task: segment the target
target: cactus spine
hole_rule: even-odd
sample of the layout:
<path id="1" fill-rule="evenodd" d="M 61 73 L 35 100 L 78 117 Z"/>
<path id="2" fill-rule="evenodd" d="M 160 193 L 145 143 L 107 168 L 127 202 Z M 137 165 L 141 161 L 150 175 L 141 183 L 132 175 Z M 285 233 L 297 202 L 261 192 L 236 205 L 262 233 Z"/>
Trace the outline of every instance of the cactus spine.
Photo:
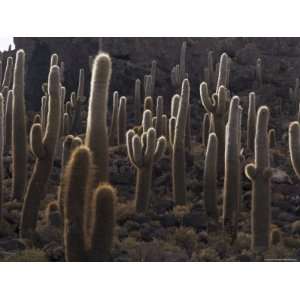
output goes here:
<path id="1" fill-rule="evenodd" d="M 218 172 L 220 176 L 224 174 L 224 162 L 225 140 L 225 128 L 226 106 L 226 100 L 227 96 L 226 93 L 226 89 L 223 85 L 218 88 L 218 93 L 212 95 L 212 99 L 209 94 L 207 83 L 203 82 L 200 85 L 200 94 L 202 103 L 204 107 L 207 112 L 213 114 L 215 126 L 215 131 L 218 138 Z"/>
<path id="2" fill-rule="evenodd" d="M 120 99 L 119 107 L 118 112 L 118 120 L 117 125 L 119 126 L 117 127 L 118 143 L 119 145 L 123 145 L 126 144 L 126 138 L 127 120 L 127 101 L 126 97 L 122 96 Z"/>
<path id="3" fill-rule="evenodd" d="M 60 130 L 61 114 L 61 95 L 60 70 L 58 66 L 54 65 L 50 70 L 48 80 L 49 106 L 46 129 L 43 135 L 41 124 L 33 124 L 31 131 L 31 148 L 36 158 L 35 164 L 25 196 L 21 219 L 21 237 L 30 238 L 34 232 L 37 222 L 40 203 L 45 198 L 47 184 L 52 168 L 55 153 L 56 145 L 58 141 Z"/>
<path id="4" fill-rule="evenodd" d="M 27 180 L 27 147 L 26 124 L 25 109 L 24 86 L 25 51 L 19 50 L 16 55 L 16 60 L 14 72 L 13 89 L 12 117 L 12 145 L 13 167 L 13 176 L 12 199 L 16 199 L 20 202 L 23 198 L 26 184 Z"/>
<path id="5" fill-rule="evenodd" d="M 100 52 L 94 60 L 92 72 L 91 87 L 87 123 L 85 145 L 89 147 L 93 155 L 93 161 L 95 165 L 95 179 L 97 182 L 102 181 L 108 181 L 109 174 L 108 169 L 108 138 L 106 121 L 107 115 L 107 105 L 108 93 L 111 75 L 111 60 L 109 55 Z"/>
<path id="6" fill-rule="evenodd" d="M 240 124 L 240 116 L 239 97 L 236 96 L 232 98 L 230 105 L 228 122 L 226 128 L 225 160 L 225 172 L 224 185 L 223 208 L 223 226 L 224 230 L 230 234 L 233 240 L 235 240 L 237 233 L 237 225 L 239 213 L 240 196 L 240 175 L 241 171 L 240 166 Z"/>
<path id="7" fill-rule="evenodd" d="M 256 97 L 254 92 L 250 92 L 252 93 L 249 93 L 249 103 L 248 107 L 247 126 L 247 147 L 250 151 L 254 151 L 255 130 L 256 126 Z"/>
<path id="8" fill-rule="evenodd" d="M 208 139 L 208 143 L 206 151 L 204 168 L 203 187 L 203 197 L 208 218 L 208 224 L 212 223 L 217 225 L 218 221 L 217 195 L 217 162 L 218 142 L 217 137 L 215 133 L 211 133 Z"/>
<path id="9" fill-rule="evenodd" d="M 166 146 L 166 139 L 162 136 L 157 139 L 156 131 L 153 127 L 147 128 L 149 124 L 145 121 L 143 125 L 143 133 L 141 137 L 132 130 L 128 131 L 126 140 L 128 155 L 130 162 L 134 165 L 137 170 L 137 175 L 135 195 L 136 208 L 137 212 L 144 212 L 147 210 L 151 194 L 152 173 L 153 167 L 153 163 L 159 160 L 163 154 L 165 150 Z M 144 117 L 144 121 L 150 119 L 145 116 L 147 113 L 151 118 L 151 113 L 149 110 L 144 112 Z"/>
<path id="10" fill-rule="evenodd" d="M 190 87 L 188 79 L 185 79 L 182 84 L 182 89 L 178 111 L 176 118 L 176 122 L 174 125 L 174 117 L 170 119 L 170 142 L 172 150 L 172 174 L 173 196 L 174 201 L 178 205 L 184 205 L 186 201 L 185 160 L 185 140 L 187 117 L 189 107 Z"/>
<path id="11" fill-rule="evenodd" d="M 271 199 L 270 182 L 272 171 L 270 167 L 268 132 L 269 110 L 266 106 L 261 106 L 258 111 L 256 125 L 255 148 L 255 164 L 248 164 L 245 169 L 246 176 L 251 180 L 252 184 L 251 229 L 252 234 L 251 241 L 252 250 L 262 251 L 267 250 L 269 246 L 270 238 L 271 209 L 270 204 Z"/>
<path id="12" fill-rule="evenodd" d="M 119 95 L 117 91 L 116 90 L 113 94 L 113 107 L 111 123 L 109 137 L 109 143 L 112 147 L 113 146 L 117 145 L 118 141 L 118 117 L 119 99 Z"/>

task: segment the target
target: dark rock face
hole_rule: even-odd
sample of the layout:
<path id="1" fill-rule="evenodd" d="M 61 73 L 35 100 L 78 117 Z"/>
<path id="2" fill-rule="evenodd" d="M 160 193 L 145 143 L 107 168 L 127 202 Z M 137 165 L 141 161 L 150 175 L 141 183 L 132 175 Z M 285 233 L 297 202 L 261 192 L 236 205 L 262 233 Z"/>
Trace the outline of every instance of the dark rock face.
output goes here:
<path id="1" fill-rule="evenodd" d="M 158 63 L 156 95 L 164 95 L 167 101 L 174 92 L 170 80 L 170 69 L 179 62 L 180 47 L 183 41 L 187 41 L 187 70 L 192 86 L 192 93 L 194 97 L 199 97 L 199 85 L 203 78 L 203 69 L 207 64 L 207 52 L 213 49 L 216 61 L 221 53 L 226 51 L 232 59 L 232 63 L 230 79 L 230 87 L 233 94 L 245 94 L 253 89 L 256 59 L 261 56 L 263 65 L 263 76 L 266 87 L 258 91 L 264 103 L 268 103 L 276 98 L 288 98 L 288 88 L 294 85 L 294 79 L 300 75 L 300 38 L 294 38 L 164 38 L 125 38 L 102 38 L 101 43 L 101 49 L 108 52 L 112 56 L 113 62 L 113 71 L 111 87 L 111 91 L 118 90 L 121 95 L 133 96 L 134 82 L 137 77 L 143 80 L 144 75 L 149 73 L 152 59 L 156 59 Z M 98 38 L 14 38 L 16 48 L 26 49 L 27 58 L 26 95 L 28 110 L 40 110 L 40 99 L 42 95 L 41 84 L 47 80 L 50 56 L 55 51 L 65 63 L 65 83 L 69 95 L 76 88 L 79 68 L 85 68 L 89 75 L 88 57 L 97 53 L 100 44 Z M 89 85 L 87 80 L 86 89 L 86 95 L 88 95 Z"/>

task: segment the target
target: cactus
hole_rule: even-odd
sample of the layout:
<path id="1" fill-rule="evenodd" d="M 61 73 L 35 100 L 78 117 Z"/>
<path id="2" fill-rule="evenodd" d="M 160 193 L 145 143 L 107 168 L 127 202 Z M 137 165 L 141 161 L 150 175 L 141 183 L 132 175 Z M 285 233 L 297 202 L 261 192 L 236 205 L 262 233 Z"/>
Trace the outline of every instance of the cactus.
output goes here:
<path id="1" fill-rule="evenodd" d="M 300 179 L 300 123 L 297 121 L 290 123 L 289 128 L 289 147 L 290 155 L 292 166 L 296 174 Z"/>
<path id="2" fill-rule="evenodd" d="M 269 143 L 270 149 L 272 149 L 276 148 L 276 134 L 275 129 L 270 129 L 268 133 Z"/>
<path id="3" fill-rule="evenodd" d="M 21 237 L 27 238 L 31 238 L 34 233 L 38 217 L 38 214 L 40 203 L 45 197 L 47 184 L 52 168 L 56 147 L 58 140 L 60 131 L 61 111 L 61 96 L 60 73 L 59 66 L 53 65 L 50 70 L 48 80 L 49 106 L 46 129 L 44 135 L 42 132 L 42 128 L 40 124 L 33 124 L 30 136 L 30 143 L 32 151 L 36 158 L 34 168 L 26 192 L 22 211 L 20 231 Z"/>
<path id="4" fill-rule="evenodd" d="M 158 137 L 162 135 L 163 135 L 162 130 L 163 123 L 162 116 L 163 116 L 164 100 L 162 96 L 158 96 L 157 98 L 156 109 L 156 123 L 155 127 L 156 131 Z"/>
<path id="5" fill-rule="evenodd" d="M 209 95 L 207 83 L 203 82 L 200 85 L 200 94 L 202 103 L 204 107 L 207 112 L 213 114 L 215 126 L 215 131 L 218 138 L 218 172 L 221 177 L 224 173 L 224 162 L 225 140 L 225 129 L 226 107 L 226 97 L 227 99 L 226 89 L 223 85 L 218 88 L 218 93 L 212 95 L 212 99 Z"/>
<path id="6" fill-rule="evenodd" d="M 150 75 L 145 75 L 144 78 L 144 98 L 148 97 L 152 97 L 152 76 Z"/>
<path id="7" fill-rule="evenodd" d="M 170 134 L 170 143 L 172 150 L 172 174 L 173 196 L 174 201 L 178 205 L 182 205 L 186 203 L 186 198 L 185 163 L 185 138 L 187 118 L 188 111 L 189 107 L 190 87 L 188 79 L 185 79 L 182 84 L 182 89 L 178 111 L 175 121 L 173 116 L 170 120 L 169 126 Z"/>
<path id="8" fill-rule="evenodd" d="M 68 113 L 64 113 L 63 116 L 63 136 L 65 136 L 69 134 L 70 132 L 70 117 Z"/>
<path id="9" fill-rule="evenodd" d="M 169 135 L 168 137 L 169 132 L 168 127 L 168 118 L 166 114 L 163 114 L 162 117 L 162 135 L 165 136 L 165 137 L 168 142 L 169 139 Z"/>
<path id="10" fill-rule="evenodd" d="M 72 132 L 79 133 L 81 132 L 81 111 L 82 111 L 81 107 L 85 100 L 84 94 L 85 80 L 85 74 L 84 69 L 80 69 L 79 74 L 78 86 L 76 95 L 73 96 L 73 100 L 72 104 L 73 108 L 72 127 Z"/>
<path id="11" fill-rule="evenodd" d="M 179 75 L 180 73 L 180 86 L 182 82 L 186 77 L 187 79 L 186 70 L 186 53 L 187 43 L 185 42 L 183 42 L 181 47 L 180 56 Z"/>
<path id="12" fill-rule="evenodd" d="M 12 113 L 13 95 L 13 91 L 11 90 L 9 90 L 7 97 L 6 105 L 5 110 L 5 144 L 4 153 L 9 153 L 10 149 L 11 151 L 12 135 Z"/>
<path id="13" fill-rule="evenodd" d="M 8 57 L 7 59 L 6 66 L 4 74 L 2 83 L 1 90 L 6 86 L 6 87 L 10 88 L 12 79 L 13 77 L 13 67 L 14 69 L 13 63 L 13 59 L 12 57 Z"/>
<path id="14" fill-rule="evenodd" d="M 92 157 L 91 153 L 87 147 L 81 146 L 74 151 L 66 169 L 66 176 L 67 180 L 65 188 L 64 234 L 65 252 L 66 261 L 105 261 L 109 259 L 113 241 L 114 227 L 114 208 L 116 201 L 116 192 L 109 184 L 100 184 L 94 191 L 92 200 L 88 199 L 91 194 L 89 190 L 93 180 L 92 167 Z M 91 228 L 87 227 L 86 219 L 89 212 L 92 216 Z"/>
<path id="15" fill-rule="evenodd" d="M 55 53 L 51 55 L 50 62 L 50 70 L 52 66 L 56 65 L 58 66 L 59 57 L 57 57 L 59 56 Z"/>
<path id="16" fill-rule="evenodd" d="M 111 60 L 109 55 L 100 52 L 94 60 L 92 73 L 91 86 L 86 132 L 85 145 L 89 147 L 93 155 L 93 161 L 95 165 L 95 179 L 97 182 L 101 181 L 103 182 L 108 181 L 109 174 L 108 167 L 108 139 L 106 119 L 107 119 L 107 105 L 108 93 L 111 75 Z"/>
<path id="17" fill-rule="evenodd" d="M 202 125 L 202 143 L 205 147 L 207 145 L 209 134 L 210 122 L 209 113 L 205 113 L 203 118 Z"/>
<path id="18" fill-rule="evenodd" d="M 191 128 L 191 105 L 189 105 L 188 108 L 187 118 L 186 123 L 186 127 L 185 140 L 186 148 L 190 151 L 191 151 L 192 145 Z"/>
<path id="19" fill-rule="evenodd" d="M 141 137 L 132 130 L 127 131 L 126 140 L 127 150 L 129 159 L 132 164 L 137 170 L 137 176 L 135 194 L 135 198 L 136 208 L 137 212 L 145 212 L 148 207 L 151 195 L 152 172 L 153 168 L 153 163 L 159 160 L 163 154 L 165 150 L 166 146 L 166 139 L 162 136 L 157 139 L 157 137 L 155 129 L 151 127 L 147 129 L 147 121 L 143 122 L 143 133 Z M 144 121 L 149 119 L 150 118 L 145 116 L 146 114 L 151 117 L 151 113 L 149 110 L 144 112 Z"/>
<path id="20" fill-rule="evenodd" d="M 259 108 L 257 116 L 255 142 L 255 164 L 248 164 L 245 169 L 246 176 L 252 181 L 252 194 L 251 217 L 251 230 L 252 234 L 251 241 L 251 246 L 253 250 L 264 251 L 268 249 L 270 240 L 271 208 L 270 204 L 271 198 L 270 181 L 272 174 L 272 170 L 270 167 L 268 131 L 269 114 L 269 110 L 265 105 Z M 296 128 L 292 126 L 292 131 Z"/>
<path id="21" fill-rule="evenodd" d="M 47 123 L 48 107 L 48 95 L 43 95 L 41 99 L 41 122 L 42 132 L 45 132 L 46 127 Z"/>
<path id="22" fill-rule="evenodd" d="M 118 138 L 118 143 L 119 145 L 123 145 L 126 144 L 126 138 L 127 120 L 127 101 L 126 97 L 122 96 L 120 99 L 119 107 L 118 112 L 117 132 Z"/>
<path id="23" fill-rule="evenodd" d="M 151 96 L 147 96 L 144 100 L 144 111 L 147 110 L 151 110 L 149 111 L 153 112 L 153 100 Z"/>
<path id="24" fill-rule="evenodd" d="M 218 224 L 218 218 L 217 195 L 217 162 L 218 142 L 217 137 L 215 133 L 211 133 L 208 139 L 208 143 L 206 151 L 204 167 L 203 186 L 203 197 L 208 218 L 208 224 Z"/>
<path id="25" fill-rule="evenodd" d="M 240 189 L 241 182 L 240 175 L 241 171 L 240 164 L 240 136 L 241 126 L 240 128 L 241 109 L 239 105 L 240 99 L 236 96 L 232 98 L 230 105 L 228 122 L 226 128 L 225 160 L 225 173 L 224 184 L 223 207 L 223 227 L 225 231 L 229 233 L 232 239 L 235 240 L 237 235 L 237 226 L 239 214 L 240 198 L 241 198 Z"/>
<path id="26" fill-rule="evenodd" d="M 258 58 L 256 62 L 256 79 L 258 88 L 261 88 L 263 84 L 262 69 L 262 62 L 261 58 Z"/>
<path id="27" fill-rule="evenodd" d="M 4 177 L 3 163 L 4 143 L 4 99 L 2 94 L 0 92 L 0 225 L 2 222 L 2 215 L 3 195 L 3 175 Z"/>
<path id="28" fill-rule="evenodd" d="M 111 123 L 109 135 L 109 143 L 112 147 L 113 146 L 117 145 L 118 141 L 118 118 L 119 100 L 119 95 L 117 91 L 116 90 L 113 94 L 113 109 Z"/>
<path id="29" fill-rule="evenodd" d="M 289 95 L 290 99 L 293 104 L 293 110 L 298 110 L 300 97 L 300 93 L 299 89 L 300 85 L 300 81 L 298 77 L 297 79 L 296 77 L 295 84 L 294 88 L 289 88 Z"/>
<path id="30" fill-rule="evenodd" d="M 40 124 L 41 122 L 40 114 L 35 114 L 33 120 L 33 124 L 37 123 Z"/>
<path id="31" fill-rule="evenodd" d="M 256 123 L 256 96 L 254 92 L 253 92 L 249 93 L 248 115 L 247 118 L 247 148 L 251 151 L 253 152 L 254 150 L 255 131 Z"/>
<path id="32" fill-rule="evenodd" d="M 24 86 L 25 51 L 19 49 L 16 55 L 16 60 L 14 72 L 13 89 L 12 116 L 12 145 L 13 167 L 12 199 L 16 199 L 19 201 L 23 200 L 24 193 L 27 180 L 27 147 L 26 124 L 25 109 Z"/>
<path id="33" fill-rule="evenodd" d="M 156 80 L 157 65 L 157 61 L 155 60 L 153 60 L 151 66 L 151 96 L 154 97 L 155 86 Z"/>
<path id="34" fill-rule="evenodd" d="M 141 109 L 141 83 L 140 79 L 136 79 L 135 83 L 134 94 L 134 100 L 135 116 L 135 120 L 137 124 L 140 124 L 142 118 Z"/>
<path id="35" fill-rule="evenodd" d="M 220 87 L 222 86 L 226 88 L 228 87 L 229 74 L 230 68 L 230 60 L 227 54 L 225 53 L 223 53 L 220 58 L 219 69 L 218 73 L 218 77 L 216 89 L 216 93 L 218 93 Z"/>

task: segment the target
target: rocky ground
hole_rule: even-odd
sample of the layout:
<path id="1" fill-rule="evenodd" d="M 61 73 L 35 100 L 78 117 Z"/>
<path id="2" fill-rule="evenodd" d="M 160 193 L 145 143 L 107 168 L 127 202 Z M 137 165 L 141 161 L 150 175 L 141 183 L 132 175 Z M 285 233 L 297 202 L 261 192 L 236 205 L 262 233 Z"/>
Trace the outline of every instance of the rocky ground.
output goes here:
<path id="1" fill-rule="evenodd" d="M 251 184 L 246 177 L 242 175 L 242 188 L 241 211 L 238 236 L 236 241 L 232 244 L 227 236 L 221 231 L 216 233 L 207 231 L 207 223 L 202 196 L 202 182 L 204 162 L 204 147 L 201 142 L 199 125 L 201 117 L 192 119 L 193 144 L 191 152 L 186 152 L 187 164 L 187 184 L 189 205 L 183 206 L 175 206 L 172 200 L 171 181 L 170 156 L 168 152 L 154 167 L 152 196 L 150 208 L 147 214 L 136 214 L 134 208 L 135 171 L 128 160 L 125 146 L 110 148 L 110 159 L 111 183 L 118 189 L 117 222 L 114 247 L 112 253 L 111 261 L 260 261 L 270 259 L 282 259 L 300 260 L 300 183 L 294 174 L 290 163 L 287 142 L 287 128 L 289 121 L 296 117 L 288 111 L 284 112 L 281 117 L 276 111 L 281 111 L 274 104 L 270 128 L 276 128 L 277 146 L 271 150 L 272 166 L 276 169 L 272 181 L 272 230 L 278 229 L 280 233 L 279 239 L 273 241 L 273 245 L 265 256 L 257 255 L 250 250 L 250 220 Z M 4 214 L 5 226 L 1 227 L 0 238 L 0 261 L 64 261 L 64 253 L 61 220 L 57 213 L 50 213 L 47 204 L 56 199 L 60 176 L 60 149 L 55 161 L 47 196 L 42 205 L 36 238 L 32 241 L 18 239 L 18 226 L 20 218 L 21 204 L 13 201 L 7 201 L 4 205 Z M 7 155 L 5 159 L 6 165 L 5 197 L 9 199 L 11 187 L 10 170 L 11 157 Z M 219 206 L 221 215 L 222 200 L 221 196 L 223 181 L 221 177 L 218 182 L 220 199 Z M 245 163 L 253 160 L 253 154 L 245 152 Z M 193 111 L 197 111 L 200 106 L 197 99 L 193 99 Z"/>

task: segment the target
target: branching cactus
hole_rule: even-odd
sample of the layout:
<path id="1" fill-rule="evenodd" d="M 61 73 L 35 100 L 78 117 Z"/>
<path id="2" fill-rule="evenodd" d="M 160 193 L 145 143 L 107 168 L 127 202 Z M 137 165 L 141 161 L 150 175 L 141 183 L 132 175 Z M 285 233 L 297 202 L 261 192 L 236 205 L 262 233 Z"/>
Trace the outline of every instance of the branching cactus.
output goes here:
<path id="1" fill-rule="evenodd" d="M 211 133 L 208 139 L 208 143 L 206 151 L 204 168 L 203 187 L 203 197 L 208 218 L 208 225 L 212 224 L 217 226 L 218 220 L 217 194 L 217 162 L 218 142 L 217 137 L 215 133 Z"/>
<path id="2" fill-rule="evenodd" d="M 250 93 L 249 94 L 248 114 L 247 119 L 247 147 L 250 151 L 254 151 L 255 130 L 256 126 L 256 96 L 254 92 L 252 92 Z"/>
<path id="3" fill-rule="evenodd" d="M 228 122 L 226 128 L 225 158 L 225 173 L 224 184 L 223 207 L 223 225 L 224 231 L 228 233 L 234 241 L 237 234 L 237 226 L 239 214 L 240 198 L 241 198 L 240 191 L 240 175 L 241 171 L 240 164 L 240 140 L 241 132 L 240 114 L 239 97 L 236 96 L 232 98 L 230 105 Z"/>
<path id="4" fill-rule="evenodd" d="M 218 138 L 218 172 L 221 177 L 224 173 L 224 162 L 225 140 L 225 130 L 226 108 L 226 100 L 227 98 L 226 89 L 224 86 L 220 86 L 218 90 L 218 94 L 214 94 L 210 98 L 207 83 L 203 82 L 200 85 L 200 94 L 202 103 L 204 107 L 207 112 L 213 114 L 215 126 L 215 131 Z"/>
<path id="5" fill-rule="evenodd" d="M 166 139 L 162 136 L 157 139 L 156 132 L 154 128 L 150 127 L 150 128 L 144 131 L 141 137 L 132 130 L 127 131 L 127 146 L 128 156 L 130 161 L 137 170 L 137 175 L 135 195 L 136 209 L 137 212 L 146 212 L 148 207 L 151 196 L 151 189 L 152 177 L 153 163 L 158 161 L 165 152 L 166 144 Z M 145 129 L 148 127 L 145 123 Z"/>
<path id="6" fill-rule="evenodd" d="M 30 141 L 31 149 L 36 159 L 34 167 L 26 193 L 22 211 L 20 231 L 21 237 L 26 238 L 31 238 L 35 231 L 40 203 L 44 198 L 46 194 L 47 183 L 51 172 L 56 149 L 56 145 L 58 141 L 60 131 L 61 95 L 60 72 L 59 66 L 55 65 L 50 68 L 48 81 L 49 103 L 49 108 L 45 133 L 43 134 L 41 124 L 33 124 L 30 134 Z"/>
<path id="7" fill-rule="evenodd" d="M 12 199 L 16 199 L 19 201 L 23 200 L 24 193 L 27 180 L 27 144 L 25 107 L 24 88 L 25 56 L 25 52 L 19 49 L 16 55 L 16 60 L 14 72 L 13 89 L 12 117 L 12 145 L 13 167 L 13 178 L 12 195 Z"/>
<path id="8" fill-rule="evenodd" d="M 140 79 L 136 79 L 135 83 L 134 94 L 134 104 L 135 110 L 134 108 L 135 114 L 135 118 L 136 124 L 140 124 L 141 122 L 142 117 L 141 110 L 141 83 Z"/>
<path id="9" fill-rule="evenodd" d="M 114 146 L 118 144 L 118 118 L 119 100 L 119 95 L 117 91 L 116 90 L 113 94 L 113 108 L 111 122 L 109 137 L 109 142 L 110 146 Z"/>
<path id="10" fill-rule="evenodd" d="M 113 242 L 115 218 L 114 208 L 117 200 L 116 191 L 108 184 L 101 184 L 92 192 L 90 184 L 94 181 L 92 172 L 93 168 L 92 155 L 89 149 L 85 146 L 81 146 L 74 151 L 66 168 L 66 172 L 65 197 L 64 201 L 65 205 L 64 216 L 64 233 L 65 255 L 66 261 L 105 261 L 109 260 Z M 90 228 L 88 225 L 87 219 L 88 215 L 92 218 Z"/>
<path id="11" fill-rule="evenodd" d="M 118 137 L 118 143 L 119 145 L 123 145 L 126 144 L 126 138 L 127 120 L 127 98 L 123 96 L 120 99 L 120 101 L 118 111 L 117 133 Z"/>
<path id="12" fill-rule="evenodd" d="M 172 151 L 172 174 L 173 196 L 174 200 L 177 205 L 184 205 L 186 202 L 186 181 L 185 158 L 185 138 L 187 118 L 188 111 L 189 107 L 190 87 L 188 79 L 185 79 L 182 84 L 182 89 L 178 111 L 176 118 L 172 117 L 169 122 L 170 142 L 171 147 Z"/>
<path id="13" fill-rule="evenodd" d="M 270 240 L 271 208 L 270 204 L 271 200 L 271 194 L 270 183 L 272 174 L 272 170 L 270 167 L 268 131 L 269 113 L 269 109 L 265 106 L 263 106 L 258 109 L 256 128 L 255 145 L 255 160 L 254 164 L 248 164 L 245 169 L 246 176 L 252 181 L 252 194 L 251 217 L 251 234 L 252 232 L 251 243 L 252 249 L 256 251 L 264 251 L 268 249 Z M 292 127 L 292 131 L 297 127 Z"/>
<path id="14" fill-rule="evenodd" d="M 103 182 L 108 181 L 109 174 L 108 165 L 108 144 L 107 121 L 107 109 L 108 93 L 111 75 L 111 60 L 108 54 L 100 53 L 94 60 L 92 72 L 91 87 L 86 131 L 85 144 L 92 151 L 95 168 L 95 178 L 96 182 Z"/>
<path id="15" fill-rule="evenodd" d="M 9 153 L 10 149 L 11 151 L 12 136 L 12 115 L 13 95 L 13 91 L 11 90 L 9 90 L 7 97 L 5 108 L 5 127 L 4 125 L 5 131 L 5 144 L 4 153 Z"/>

